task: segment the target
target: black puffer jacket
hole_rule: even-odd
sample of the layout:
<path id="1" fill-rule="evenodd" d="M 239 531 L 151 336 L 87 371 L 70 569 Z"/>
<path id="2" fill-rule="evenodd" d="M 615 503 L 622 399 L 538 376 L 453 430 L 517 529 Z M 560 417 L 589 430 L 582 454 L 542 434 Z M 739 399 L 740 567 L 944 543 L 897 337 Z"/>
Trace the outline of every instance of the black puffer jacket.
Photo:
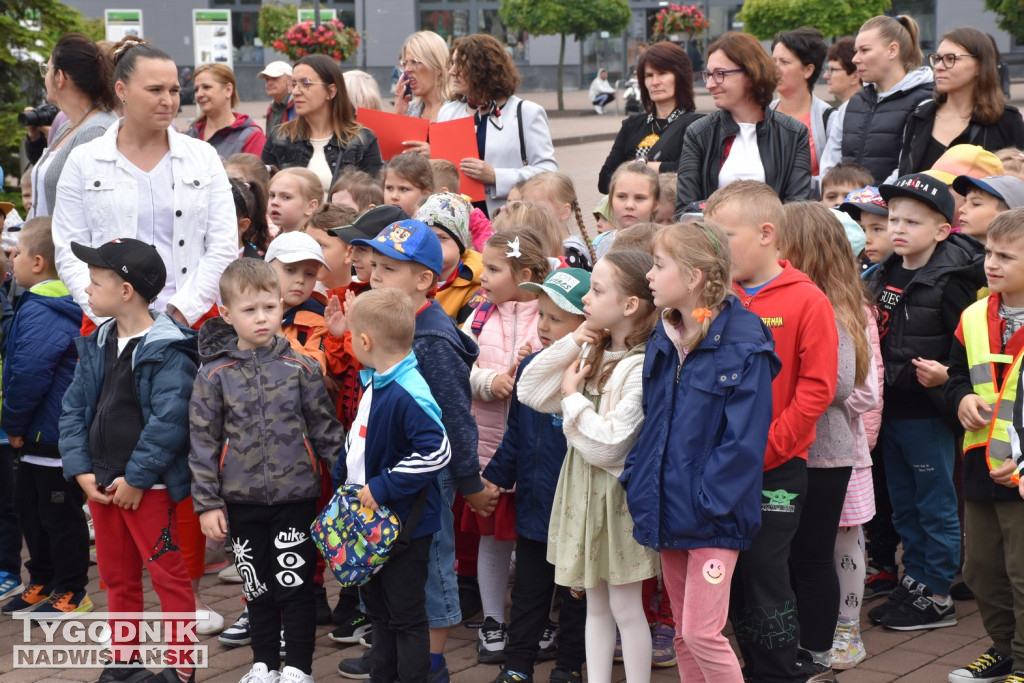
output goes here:
<path id="1" fill-rule="evenodd" d="M 909 115 L 922 101 L 931 98 L 934 82 L 930 70 L 923 67 L 911 72 L 881 99 L 873 84 L 867 84 L 847 102 L 843 124 L 841 149 L 843 162 L 855 162 L 867 168 L 873 175 L 875 185 L 882 184 L 899 165 L 904 128 Z"/>
<path id="2" fill-rule="evenodd" d="M 989 151 L 994 152 L 1006 147 L 1024 147 L 1024 119 L 1017 107 L 1005 105 L 1002 117 L 995 123 L 986 126 L 972 117 L 966 129 L 957 137 L 950 142 L 949 147 L 960 144 L 978 145 Z M 929 100 L 920 104 L 909 116 L 903 136 L 902 150 L 899 165 L 899 176 L 924 171 L 931 166 L 922 162 L 931 138 L 938 104 L 933 100 Z"/>
<path id="3" fill-rule="evenodd" d="M 757 142 L 767 184 L 771 186 L 783 201 L 809 200 L 812 188 L 808 134 L 807 128 L 796 119 L 766 108 L 763 119 L 756 125 Z M 676 216 L 680 215 L 689 203 L 706 200 L 718 187 L 718 178 L 724 159 L 726 140 L 739 134 L 739 126 L 727 111 L 719 110 L 689 125 L 685 131 L 677 174 Z"/>
<path id="4" fill-rule="evenodd" d="M 332 184 L 341 174 L 346 167 L 353 166 L 375 177 L 383 165 L 379 145 L 375 134 L 367 128 L 360 128 L 359 132 L 344 145 L 339 144 L 338 138 L 334 135 L 324 148 L 324 154 L 332 172 Z M 291 141 L 277 129 L 267 141 L 261 156 L 263 162 L 281 169 L 296 167 L 306 168 L 313 154 L 313 148 L 308 139 L 298 139 Z"/>

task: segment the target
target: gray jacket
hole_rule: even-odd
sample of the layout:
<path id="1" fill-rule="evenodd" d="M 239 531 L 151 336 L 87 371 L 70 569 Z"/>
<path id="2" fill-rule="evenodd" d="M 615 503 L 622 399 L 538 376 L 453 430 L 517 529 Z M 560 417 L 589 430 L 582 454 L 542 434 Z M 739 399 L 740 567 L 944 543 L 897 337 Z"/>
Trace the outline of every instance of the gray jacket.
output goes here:
<path id="1" fill-rule="evenodd" d="M 855 379 L 855 350 L 853 341 L 842 325 L 837 325 L 839 338 L 838 355 L 838 377 L 835 398 L 817 422 L 815 440 L 808 449 L 808 468 L 832 468 L 853 466 L 856 458 L 856 444 L 854 435 L 850 427 L 850 417 L 846 401 L 853 391 Z"/>
<path id="2" fill-rule="evenodd" d="M 118 121 L 118 117 L 113 112 L 99 112 L 84 122 L 81 128 L 75 131 L 58 151 L 51 153 L 48 148 L 44 153 L 44 157 L 51 157 L 43 182 L 43 192 L 45 196 L 48 215 L 52 215 L 56 201 L 58 181 L 65 162 L 71 151 L 78 145 L 83 144 L 99 137 L 113 124 Z M 53 135 L 52 140 L 58 140 L 71 125 L 71 121 L 66 121 Z M 30 217 L 38 217 L 34 208 Z"/>
<path id="3" fill-rule="evenodd" d="M 813 94 L 810 112 L 810 138 L 813 144 L 819 164 L 819 174 L 812 177 L 812 183 L 814 196 L 820 196 L 820 182 L 822 174 L 821 162 L 833 124 L 832 116 L 836 113 L 836 109 Z M 770 103 L 769 108 L 775 111 L 780 101 L 776 99 Z"/>

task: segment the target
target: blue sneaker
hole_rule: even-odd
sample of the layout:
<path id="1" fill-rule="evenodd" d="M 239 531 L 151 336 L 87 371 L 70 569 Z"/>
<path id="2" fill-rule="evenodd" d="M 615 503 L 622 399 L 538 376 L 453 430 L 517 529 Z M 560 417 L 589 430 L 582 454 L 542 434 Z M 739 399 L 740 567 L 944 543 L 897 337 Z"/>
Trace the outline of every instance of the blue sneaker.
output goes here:
<path id="1" fill-rule="evenodd" d="M 0 600 L 5 600 L 21 594 L 24 590 L 25 586 L 18 575 L 11 574 L 0 570 Z"/>

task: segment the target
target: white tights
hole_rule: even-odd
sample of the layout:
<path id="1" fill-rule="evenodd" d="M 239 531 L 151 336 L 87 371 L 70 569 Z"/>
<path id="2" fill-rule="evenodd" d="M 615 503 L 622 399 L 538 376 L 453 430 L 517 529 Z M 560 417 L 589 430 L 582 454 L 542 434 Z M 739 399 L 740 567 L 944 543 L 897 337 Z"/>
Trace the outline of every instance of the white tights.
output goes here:
<path id="1" fill-rule="evenodd" d="M 836 542 L 834 556 L 835 567 L 839 580 L 840 593 L 839 618 L 846 622 L 855 622 L 859 620 L 863 600 L 866 565 L 862 527 L 860 525 L 853 527 L 839 527 Z"/>
<path id="2" fill-rule="evenodd" d="M 491 617 L 499 623 L 505 623 L 505 609 L 510 569 L 511 556 L 515 546 L 515 541 L 506 541 L 496 540 L 494 536 L 482 535 L 480 539 L 477 564 L 478 581 L 484 618 Z"/>
<path id="3" fill-rule="evenodd" d="M 600 581 L 597 586 L 586 589 L 587 607 L 586 632 L 587 672 L 590 683 L 610 683 L 611 677 L 617 625 L 621 641 L 627 683 L 649 683 L 651 674 L 651 633 L 643 608 L 641 592 L 642 581 L 623 585 L 611 585 Z"/>

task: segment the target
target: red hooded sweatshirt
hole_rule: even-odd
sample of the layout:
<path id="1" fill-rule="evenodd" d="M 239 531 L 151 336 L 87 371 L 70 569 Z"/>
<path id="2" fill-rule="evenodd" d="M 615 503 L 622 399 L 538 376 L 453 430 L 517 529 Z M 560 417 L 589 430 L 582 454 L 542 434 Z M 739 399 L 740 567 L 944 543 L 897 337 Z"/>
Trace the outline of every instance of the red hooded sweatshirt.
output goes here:
<path id="1" fill-rule="evenodd" d="M 772 382 L 773 418 L 770 428 L 764 467 L 766 471 L 776 468 L 796 457 L 806 460 L 808 447 L 815 439 L 817 422 L 835 396 L 838 373 L 838 332 L 834 311 L 825 294 L 803 273 L 785 261 L 778 261 L 783 271 L 753 296 L 747 294 L 740 285 L 733 283 L 734 292 L 746 308 L 757 314 L 770 329 L 775 343 L 775 352 L 782 363 L 782 369 Z"/>

